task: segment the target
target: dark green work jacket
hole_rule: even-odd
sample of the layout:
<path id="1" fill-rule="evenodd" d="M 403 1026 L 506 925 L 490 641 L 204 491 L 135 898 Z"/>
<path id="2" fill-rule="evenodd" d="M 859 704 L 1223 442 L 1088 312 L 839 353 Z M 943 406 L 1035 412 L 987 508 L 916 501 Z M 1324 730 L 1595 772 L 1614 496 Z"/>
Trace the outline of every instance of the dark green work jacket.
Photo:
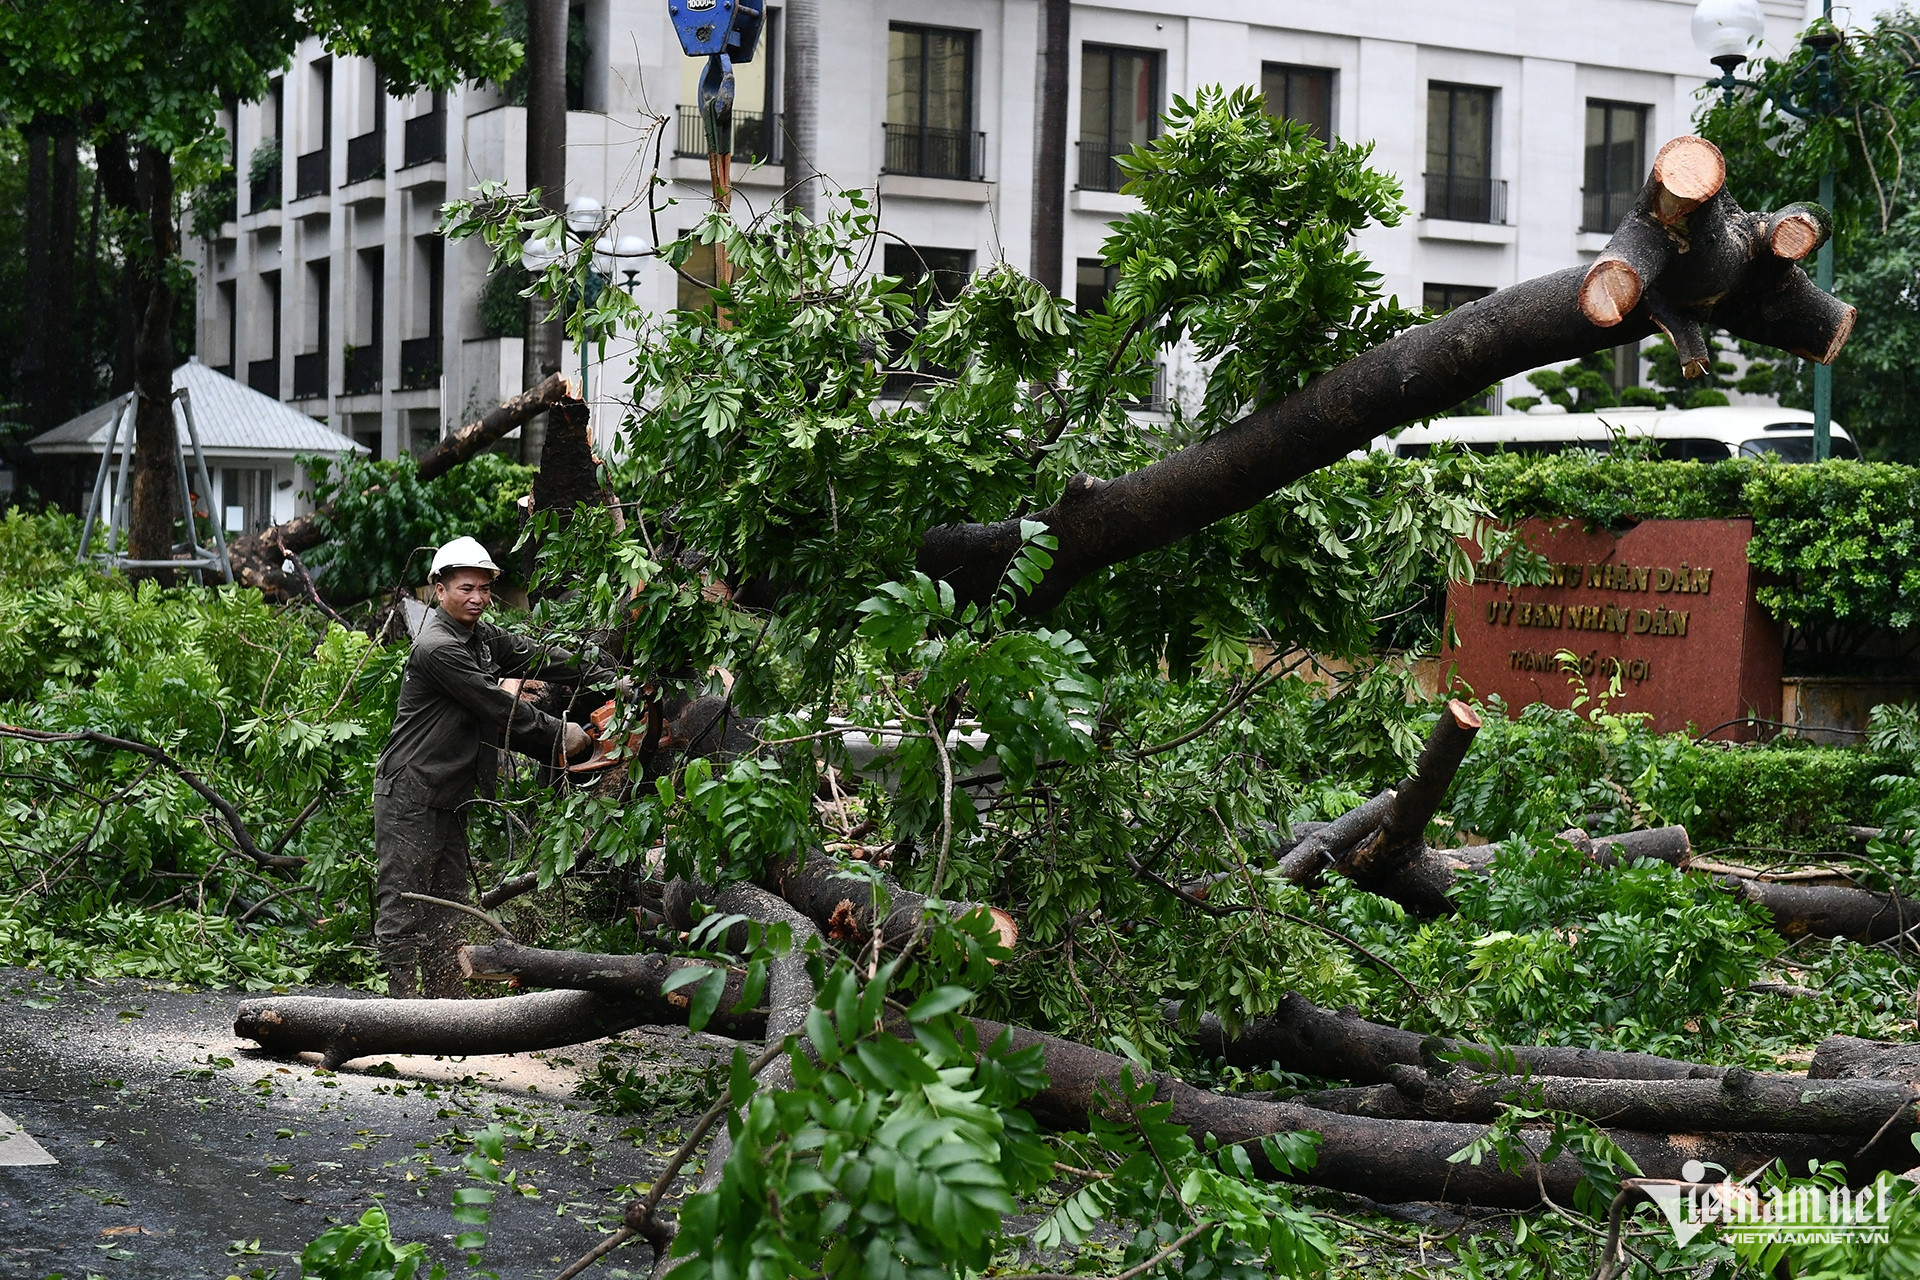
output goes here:
<path id="1" fill-rule="evenodd" d="M 415 639 L 405 669 L 393 727 L 376 769 L 375 794 L 389 794 L 398 781 L 436 808 L 457 808 L 481 792 L 490 794 L 497 769 L 497 747 L 506 746 L 551 763 L 558 758 L 565 723 L 501 688 L 501 677 L 577 679 L 581 674 L 566 651 L 547 648 L 481 620 L 469 630 L 435 607 Z"/>

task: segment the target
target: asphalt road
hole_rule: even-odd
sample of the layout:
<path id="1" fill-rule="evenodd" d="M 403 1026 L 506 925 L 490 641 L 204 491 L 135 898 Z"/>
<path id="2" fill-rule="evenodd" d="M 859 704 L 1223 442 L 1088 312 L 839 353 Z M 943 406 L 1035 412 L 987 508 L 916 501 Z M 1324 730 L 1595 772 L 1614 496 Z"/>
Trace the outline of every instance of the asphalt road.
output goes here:
<path id="1" fill-rule="evenodd" d="M 500 1122 L 513 1137 L 505 1166 L 515 1184 L 497 1195 L 481 1267 L 507 1280 L 551 1275 L 599 1240 L 614 1213 L 657 1170 L 679 1137 L 677 1120 L 599 1115 L 571 1096 L 582 1075 L 607 1055 L 649 1074 L 705 1062 L 719 1042 L 664 1029 L 544 1054 L 454 1060 L 418 1057 L 361 1060 L 338 1073 L 266 1056 L 231 1030 L 237 992 L 181 992 L 150 983 L 59 983 L 31 971 L 0 969 L 0 1107 L 58 1163 L 8 1164 L 25 1145 L 0 1141 L 0 1278 L 26 1280 L 140 1277 L 293 1280 L 302 1248 L 320 1233 L 383 1203 L 398 1241 L 421 1241 L 454 1278 L 469 1274 L 450 1213 L 454 1190 L 474 1184 L 461 1167 L 468 1134 Z M 595 1276 L 644 1276 L 652 1262 L 643 1245 L 614 1255 Z"/>

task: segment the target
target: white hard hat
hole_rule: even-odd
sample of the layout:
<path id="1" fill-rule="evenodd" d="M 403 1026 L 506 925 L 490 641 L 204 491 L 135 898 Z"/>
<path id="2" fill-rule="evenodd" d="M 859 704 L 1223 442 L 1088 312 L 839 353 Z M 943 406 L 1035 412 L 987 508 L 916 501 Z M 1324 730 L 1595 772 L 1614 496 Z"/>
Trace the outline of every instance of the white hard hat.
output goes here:
<path id="1" fill-rule="evenodd" d="M 449 569 L 472 567 L 483 569 L 496 576 L 501 572 L 499 566 L 494 563 L 485 547 L 476 539 L 470 536 L 463 536 L 454 539 L 439 548 L 434 557 L 430 571 L 430 579 L 436 581 Z"/>

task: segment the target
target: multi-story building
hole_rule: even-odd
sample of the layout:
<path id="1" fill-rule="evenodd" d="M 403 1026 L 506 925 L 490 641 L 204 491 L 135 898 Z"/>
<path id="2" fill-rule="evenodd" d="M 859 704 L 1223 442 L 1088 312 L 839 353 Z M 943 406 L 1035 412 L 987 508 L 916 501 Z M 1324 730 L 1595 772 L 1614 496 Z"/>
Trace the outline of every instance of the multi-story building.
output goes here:
<path id="1" fill-rule="evenodd" d="M 1131 208 L 1112 158 L 1153 135 L 1170 97 L 1209 84 L 1261 86 L 1271 108 L 1328 135 L 1374 144 L 1373 162 L 1401 179 L 1411 215 L 1399 226 L 1366 231 L 1363 246 L 1400 300 L 1443 309 L 1533 275 L 1593 259 L 1631 200 L 1658 145 L 1689 128 L 1708 67 L 1689 39 L 1692 0 L 1358 0 L 1321 6 L 1275 0 L 1116 0 L 1072 5 L 1064 288 L 1084 306 L 1110 285 L 1097 255 L 1109 221 Z M 434 233 L 441 205 L 489 179 L 524 188 L 525 112 L 500 85 L 390 98 L 366 60 L 333 57 L 309 40 L 264 102 L 240 105 L 231 124 L 239 170 L 238 216 L 203 245 L 198 343 L 203 360 L 330 423 L 385 456 L 422 447 L 521 386 L 520 339 L 508 335 L 514 308 L 486 298 L 487 252 L 477 240 L 450 245 Z M 1042 12 L 1039 0 L 839 0 L 821 7 L 818 168 L 833 186 L 877 189 L 885 224 L 935 270 L 964 271 L 1000 257 L 1024 269 L 1031 258 Z M 693 92 L 700 64 L 683 56 L 659 0 L 586 0 L 573 8 L 585 55 L 570 71 L 566 192 L 617 209 L 637 201 L 657 154 L 675 200 L 658 219 L 663 237 L 686 230 L 704 209 L 708 173 Z M 738 217 L 766 208 L 781 192 L 779 6 L 771 4 L 762 57 L 740 69 L 735 172 Z M 626 282 L 645 307 L 675 306 L 676 276 L 649 258 Z M 1802 0 L 1766 0 L 1769 48 L 1787 49 L 1805 17 Z M 589 368 L 598 431 L 618 418 L 616 365 Z M 623 215 L 613 234 L 651 235 L 644 206 Z M 909 256 L 894 247 L 874 268 L 899 272 Z M 1616 364 L 1622 383 L 1639 376 L 1631 349 Z M 1494 401 L 1530 389 L 1516 379 Z"/>

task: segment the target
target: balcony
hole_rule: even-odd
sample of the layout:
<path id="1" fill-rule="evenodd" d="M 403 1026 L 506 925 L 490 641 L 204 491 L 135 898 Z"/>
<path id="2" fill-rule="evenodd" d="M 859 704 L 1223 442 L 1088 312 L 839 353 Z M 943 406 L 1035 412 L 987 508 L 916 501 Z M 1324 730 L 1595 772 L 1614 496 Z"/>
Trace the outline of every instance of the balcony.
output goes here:
<path id="1" fill-rule="evenodd" d="M 1426 200 L 1424 215 L 1428 219 L 1487 224 L 1505 224 L 1507 183 L 1503 180 L 1448 174 L 1424 174 Z"/>
<path id="2" fill-rule="evenodd" d="M 330 188 L 330 148 L 323 148 L 298 156 L 296 164 L 296 199 L 326 194 Z"/>
<path id="3" fill-rule="evenodd" d="M 348 395 L 374 394 L 380 391 L 382 380 L 381 344 L 377 340 L 369 345 L 351 346 L 346 349 L 345 358 L 343 394 Z"/>
<path id="4" fill-rule="evenodd" d="M 253 390 L 278 400 L 280 392 L 280 360 L 277 355 L 266 359 L 251 361 L 247 367 L 247 385 Z"/>
<path id="5" fill-rule="evenodd" d="M 1116 144 L 1111 146 L 1095 141 L 1082 140 L 1078 143 L 1079 159 L 1078 187 L 1083 190 L 1106 192 L 1118 192 L 1126 179 L 1117 162 L 1132 151 L 1132 144 Z"/>
<path id="6" fill-rule="evenodd" d="M 404 124 L 403 167 L 409 168 L 445 159 L 446 113 L 442 110 L 407 119 Z"/>
<path id="7" fill-rule="evenodd" d="M 282 195 L 282 171 L 280 162 L 276 161 L 270 166 L 265 168 L 258 179 L 249 183 L 249 210 L 256 213 L 280 207 Z"/>
<path id="8" fill-rule="evenodd" d="M 437 334 L 424 337 L 402 340 L 400 354 L 400 390 L 434 389 L 437 385 L 441 374 L 442 340 Z"/>
<path id="9" fill-rule="evenodd" d="M 328 366 L 326 353 L 322 351 L 295 356 L 293 370 L 293 400 L 324 399 L 327 394 Z"/>
<path id="10" fill-rule="evenodd" d="M 347 148 L 345 181 L 349 184 L 375 179 L 382 175 L 384 163 L 385 141 L 384 132 L 376 130 L 348 140 Z"/>
<path id="11" fill-rule="evenodd" d="M 1633 205 L 1637 193 L 1632 191 L 1583 190 L 1581 231 L 1609 234 L 1616 230 Z"/>
<path id="12" fill-rule="evenodd" d="M 775 165 L 785 163 L 781 132 L 783 115 L 735 110 L 733 114 L 733 157 L 740 163 Z M 708 154 L 705 128 L 698 107 L 682 105 L 677 110 L 676 156 L 703 158 Z"/>
<path id="13" fill-rule="evenodd" d="M 882 172 L 920 177 L 980 181 L 984 178 L 985 132 L 933 129 L 903 124 L 883 123 L 884 147 Z"/>

